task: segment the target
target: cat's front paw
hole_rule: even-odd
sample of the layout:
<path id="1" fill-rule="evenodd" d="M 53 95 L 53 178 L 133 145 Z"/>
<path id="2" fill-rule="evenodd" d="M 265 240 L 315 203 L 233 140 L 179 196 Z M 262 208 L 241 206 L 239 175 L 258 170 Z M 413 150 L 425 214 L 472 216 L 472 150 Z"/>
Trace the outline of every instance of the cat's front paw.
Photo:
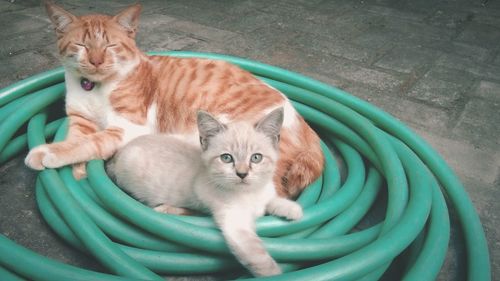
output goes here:
<path id="1" fill-rule="evenodd" d="M 48 151 L 43 158 L 42 161 L 43 166 L 47 168 L 58 168 L 64 166 L 68 164 L 66 161 L 63 161 L 62 157 L 59 155 L 53 152 L 49 149 Z"/>
<path id="2" fill-rule="evenodd" d="M 84 162 L 80 163 L 77 163 L 72 165 L 72 173 L 75 179 L 79 180 L 87 177 L 86 167 L 86 163 Z"/>
<path id="3" fill-rule="evenodd" d="M 26 166 L 27 166 L 35 170 L 44 170 L 45 168 L 43 161 L 45 157 L 49 152 L 49 148 L 48 145 L 40 145 L 30 150 L 24 161 Z"/>
<path id="4" fill-rule="evenodd" d="M 43 144 L 32 149 L 28 154 L 25 159 L 25 164 L 29 167 L 35 170 L 43 170 L 46 168 L 56 168 L 69 164 L 57 154 L 53 152 L 53 149 L 51 149 L 51 144 Z"/>

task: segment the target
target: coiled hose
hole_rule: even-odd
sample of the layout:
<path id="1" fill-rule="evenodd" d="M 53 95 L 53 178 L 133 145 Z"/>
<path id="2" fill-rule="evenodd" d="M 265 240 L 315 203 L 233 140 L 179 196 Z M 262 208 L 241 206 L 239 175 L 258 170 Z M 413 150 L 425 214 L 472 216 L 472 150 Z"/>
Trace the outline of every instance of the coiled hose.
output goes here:
<path id="1" fill-rule="evenodd" d="M 470 281 L 491 280 L 489 256 L 485 236 L 477 214 L 459 179 L 440 156 L 424 141 L 395 118 L 371 105 L 340 90 L 293 72 L 249 60 L 222 55 L 187 52 L 161 52 L 153 54 L 183 57 L 199 57 L 225 60 L 244 68 L 287 95 L 297 109 L 320 134 L 326 159 L 324 175 L 304 191 L 297 201 L 304 207 L 304 218 L 296 222 L 289 222 L 273 217 L 264 217 L 258 220 L 257 229 L 271 255 L 279 262 L 286 273 L 263 280 L 379 280 L 393 263 L 399 270 L 399 280 L 435 280 L 444 261 L 449 242 L 450 224 L 445 195 L 458 216 L 466 245 L 467 277 Z M 190 217 L 161 214 L 139 203 L 120 190 L 105 174 L 103 161 L 95 160 L 88 163 L 88 180 L 75 181 L 70 168 L 48 169 L 39 173 L 36 184 L 36 199 L 42 215 L 55 232 L 75 248 L 93 255 L 111 274 L 106 274 L 74 267 L 42 256 L 16 244 L 4 236 L 0 235 L 0 280 L 163 280 L 159 275 L 223 274 L 242 271 L 240 278 L 249 278 L 230 254 L 220 234 L 209 217 Z M 68 120 L 48 116 L 51 106 L 64 95 L 63 69 L 59 68 L 21 81 L 0 91 L 0 161 L 4 163 L 20 152 L 41 144 L 53 136 L 55 141 L 64 140 Z M 359 222 L 375 210 L 374 202 L 385 202 L 383 218 L 371 223 Z M 337 164 L 328 147 L 335 147 L 348 172 L 342 181 Z"/>

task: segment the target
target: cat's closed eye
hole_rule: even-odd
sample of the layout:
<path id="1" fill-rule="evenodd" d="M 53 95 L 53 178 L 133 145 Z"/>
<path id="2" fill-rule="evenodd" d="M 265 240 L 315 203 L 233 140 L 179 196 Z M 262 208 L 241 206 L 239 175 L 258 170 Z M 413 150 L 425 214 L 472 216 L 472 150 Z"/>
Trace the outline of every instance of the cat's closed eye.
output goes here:
<path id="1" fill-rule="evenodd" d="M 82 43 L 76 43 L 74 44 L 80 47 L 85 47 L 83 48 L 88 49 L 88 46 L 86 44 Z"/>

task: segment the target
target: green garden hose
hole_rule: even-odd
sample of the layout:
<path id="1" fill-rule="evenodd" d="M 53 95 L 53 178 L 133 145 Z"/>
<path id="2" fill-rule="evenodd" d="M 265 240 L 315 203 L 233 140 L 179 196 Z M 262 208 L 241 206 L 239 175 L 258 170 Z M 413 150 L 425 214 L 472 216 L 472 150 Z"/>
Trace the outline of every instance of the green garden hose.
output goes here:
<path id="1" fill-rule="evenodd" d="M 441 269 L 448 248 L 450 225 L 445 195 L 458 216 L 466 245 L 467 277 L 471 281 L 491 279 L 489 256 L 484 232 L 474 207 L 457 177 L 440 156 L 425 142 L 404 125 L 383 111 L 340 90 L 295 73 L 253 61 L 222 55 L 187 52 L 160 52 L 152 55 L 169 55 L 181 57 L 198 57 L 225 60 L 240 66 L 287 95 L 297 109 L 321 136 L 326 161 L 324 175 L 307 188 L 297 200 L 304 208 L 304 218 L 294 223 L 274 217 L 262 217 L 257 222 L 257 230 L 270 253 L 282 266 L 285 274 L 261 279 L 273 280 L 379 280 L 394 263 L 403 268 L 397 278 L 403 280 L 434 280 Z M 42 215 L 56 233 L 75 248 L 92 255 L 108 270 L 107 274 L 85 270 L 49 259 L 20 246 L 0 234 L 0 280 L 163 280 L 159 275 L 180 275 L 209 274 L 245 278 L 249 277 L 230 253 L 220 233 L 209 217 L 176 216 L 157 213 L 128 196 L 107 177 L 102 160 L 93 160 L 87 165 L 88 179 L 78 181 L 73 178 L 70 168 L 48 169 L 39 173 L 36 185 L 36 199 Z M 47 113 L 64 94 L 63 70 L 59 68 L 28 78 L 0 91 L 0 163 L 4 163 L 19 153 L 40 144 L 53 137 L 55 141 L 63 140 L 67 130 L 67 120 L 62 116 L 55 117 Z M 347 169 L 345 179 L 341 179 L 338 165 L 329 148 L 334 148 Z M 373 217 L 379 202 L 385 202 L 383 217 L 374 222 L 362 218 Z"/>

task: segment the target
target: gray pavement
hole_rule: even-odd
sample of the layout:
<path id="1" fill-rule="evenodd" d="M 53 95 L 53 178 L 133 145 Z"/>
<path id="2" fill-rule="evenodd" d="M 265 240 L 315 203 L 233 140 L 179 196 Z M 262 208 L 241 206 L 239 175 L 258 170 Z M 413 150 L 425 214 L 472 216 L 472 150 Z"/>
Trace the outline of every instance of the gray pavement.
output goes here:
<path id="1" fill-rule="evenodd" d="M 277 1 L 252 0 L 238 1 L 205 1 L 201 0 L 173 1 L 141 1 L 144 9 L 137 41 L 142 50 L 189 50 L 230 54 L 260 61 L 299 72 L 343 89 L 382 108 L 407 124 L 437 149 L 460 176 L 478 211 L 484 226 L 489 244 L 494 281 L 500 277 L 500 205 L 496 203 L 500 195 L 500 2 L 492 0 L 465 1 L 405 0 L 351 1 L 347 0 Z M 55 35 L 39 1 L 0 1 L 0 87 L 59 65 L 56 54 Z M 47 256 L 92 269 L 100 269 L 99 265 L 68 248 L 53 234 L 40 217 L 34 199 L 34 187 L 35 173 L 24 167 L 21 156 L 0 167 L 0 231 L 15 241 Z M 455 229 L 446 263 L 438 280 L 464 280 L 461 240 L 459 233 Z M 99 1 L 66 0 L 57 2 L 76 14 L 95 12 L 114 13 L 134 1 Z"/>

